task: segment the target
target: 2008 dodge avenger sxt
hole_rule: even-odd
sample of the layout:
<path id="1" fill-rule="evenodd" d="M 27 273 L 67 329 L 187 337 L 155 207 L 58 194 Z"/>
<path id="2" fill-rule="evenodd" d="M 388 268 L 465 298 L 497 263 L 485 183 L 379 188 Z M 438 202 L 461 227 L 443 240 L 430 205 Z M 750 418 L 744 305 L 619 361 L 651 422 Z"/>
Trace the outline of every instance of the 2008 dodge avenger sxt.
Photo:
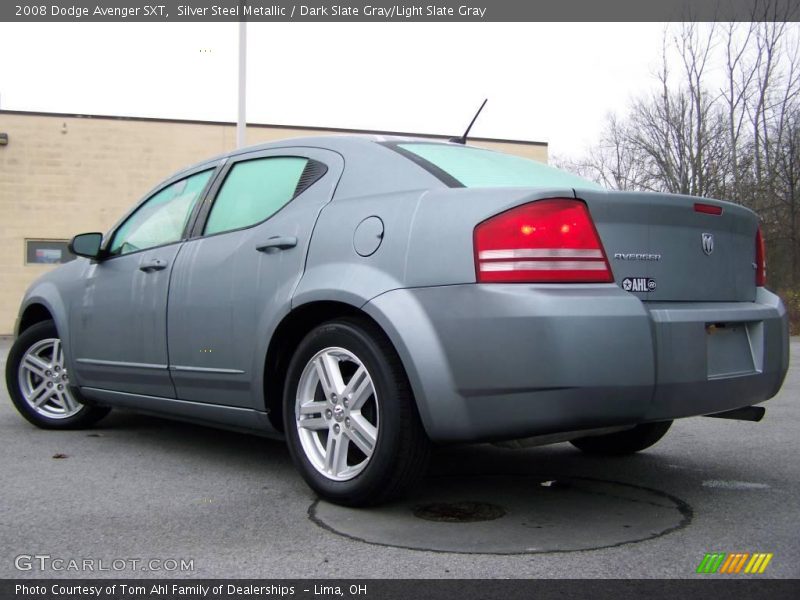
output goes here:
<path id="1" fill-rule="evenodd" d="M 79 258 L 39 278 L 24 296 L 6 375 L 10 395 L 21 415 L 42 428 L 62 429 L 89 426 L 115 406 L 285 438 L 297 468 L 317 494 L 347 505 L 376 504 L 398 495 L 423 474 L 431 443 L 533 439 L 532 443 L 568 440 L 586 453 L 621 454 L 642 450 L 660 440 L 674 419 L 702 414 L 756 420 L 764 409 L 752 406 L 777 394 L 788 366 L 788 321 L 780 299 L 765 288 L 764 247 L 755 213 L 732 203 L 666 194 L 611 192 L 537 162 L 461 144 L 406 138 L 335 136 L 289 140 L 240 150 L 183 170 L 157 187 L 109 232 L 75 236 L 70 247 Z"/>

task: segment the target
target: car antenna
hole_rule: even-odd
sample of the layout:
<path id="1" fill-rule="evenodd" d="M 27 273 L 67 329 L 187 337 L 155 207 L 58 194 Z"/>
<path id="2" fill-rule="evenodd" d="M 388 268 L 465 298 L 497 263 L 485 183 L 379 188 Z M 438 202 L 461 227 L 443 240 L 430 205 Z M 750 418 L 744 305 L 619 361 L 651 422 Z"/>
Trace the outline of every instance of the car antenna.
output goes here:
<path id="1" fill-rule="evenodd" d="M 484 107 L 488 100 L 485 98 L 483 102 L 470 123 L 463 135 L 459 137 L 454 137 L 449 139 L 449 142 L 454 143 L 465 145 L 467 140 L 467 137 L 471 129 Z"/>

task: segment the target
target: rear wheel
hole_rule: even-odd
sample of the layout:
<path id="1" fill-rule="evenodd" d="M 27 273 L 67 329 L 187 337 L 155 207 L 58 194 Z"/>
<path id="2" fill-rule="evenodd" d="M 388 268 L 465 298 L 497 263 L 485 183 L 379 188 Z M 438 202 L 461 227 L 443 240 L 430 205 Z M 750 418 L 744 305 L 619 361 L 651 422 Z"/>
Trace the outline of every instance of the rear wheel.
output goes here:
<path id="1" fill-rule="evenodd" d="M 428 459 L 429 447 L 404 370 L 394 349 L 381 330 L 366 320 L 342 319 L 321 325 L 308 334 L 298 347 L 288 369 L 284 398 L 284 427 L 293 461 L 310 487 L 327 500 L 348 506 L 365 506 L 385 502 L 401 494 L 424 474 Z"/>
<path id="2" fill-rule="evenodd" d="M 640 424 L 629 430 L 603 435 L 580 438 L 570 441 L 573 445 L 585 453 L 597 455 L 622 455 L 631 454 L 645 449 L 657 443 L 667 432 L 673 421 Z"/>
<path id="3" fill-rule="evenodd" d="M 9 353 L 6 368 L 6 383 L 12 401 L 20 414 L 36 426 L 46 429 L 71 429 L 88 427 L 107 415 L 110 409 L 84 404 L 78 390 L 70 386 L 69 374 L 60 337 L 53 321 L 45 321 L 29 327 L 15 341 Z"/>

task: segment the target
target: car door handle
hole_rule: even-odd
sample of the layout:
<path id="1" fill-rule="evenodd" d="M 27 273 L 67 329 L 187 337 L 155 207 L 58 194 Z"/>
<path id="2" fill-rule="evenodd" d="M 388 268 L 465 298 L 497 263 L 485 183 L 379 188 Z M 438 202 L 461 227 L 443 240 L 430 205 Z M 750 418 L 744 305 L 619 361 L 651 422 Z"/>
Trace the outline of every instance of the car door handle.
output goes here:
<path id="1" fill-rule="evenodd" d="M 167 266 L 167 262 L 163 260 L 158 258 L 154 258 L 146 261 L 142 263 L 139 267 L 140 270 L 144 272 L 150 272 L 164 270 Z"/>
<path id="2" fill-rule="evenodd" d="M 264 243 L 256 247 L 256 250 L 262 252 L 267 252 L 274 249 L 277 250 L 285 250 L 296 246 L 298 242 L 297 238 L 292 236 L 276 236 L 270 238 Z"/>

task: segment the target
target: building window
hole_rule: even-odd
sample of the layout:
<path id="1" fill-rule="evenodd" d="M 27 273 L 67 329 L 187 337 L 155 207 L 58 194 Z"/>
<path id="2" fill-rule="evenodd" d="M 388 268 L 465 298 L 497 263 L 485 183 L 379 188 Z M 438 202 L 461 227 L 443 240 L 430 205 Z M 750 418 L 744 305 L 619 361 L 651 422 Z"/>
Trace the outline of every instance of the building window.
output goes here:
<path id="1" fill-rule="evenodd" d="M 76 258 L 68 249 L 69 240 L 35 240 L 25 239 L 26 251 L 26 264 L 59 264 L 71 261 Z"/>

